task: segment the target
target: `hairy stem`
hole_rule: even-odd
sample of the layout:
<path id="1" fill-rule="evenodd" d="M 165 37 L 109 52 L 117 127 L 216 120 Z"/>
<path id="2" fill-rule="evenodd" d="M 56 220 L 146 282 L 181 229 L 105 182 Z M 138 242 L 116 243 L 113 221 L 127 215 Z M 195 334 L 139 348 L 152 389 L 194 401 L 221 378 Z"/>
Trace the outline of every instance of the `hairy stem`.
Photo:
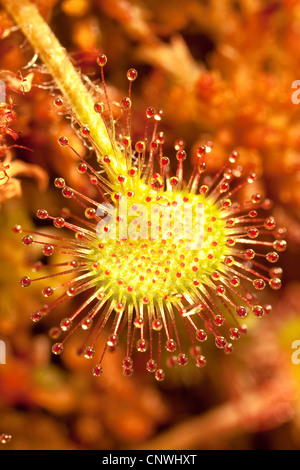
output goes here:
<path id="1" fill-rule="evenodd" d="M 41 16 L 36 6 L 30 0 L 0 0 L 7 11 L 17 24 L 40 57 L 47 69 L 54 79 L 57 85 L 64 97 L 64 99 L 74 115 L 82 125 L 89 128 L 91 137 L 102 154 L 107 154 L 114 155 L 115 153 L 104 122 L 100 115 L 94 111 L 94 102 L 92 98 L 70 60 L 66 52 L 48 25 Z M 115 169 L 121 166 L 121 155 L 118 155 L 114 163 Z"/>

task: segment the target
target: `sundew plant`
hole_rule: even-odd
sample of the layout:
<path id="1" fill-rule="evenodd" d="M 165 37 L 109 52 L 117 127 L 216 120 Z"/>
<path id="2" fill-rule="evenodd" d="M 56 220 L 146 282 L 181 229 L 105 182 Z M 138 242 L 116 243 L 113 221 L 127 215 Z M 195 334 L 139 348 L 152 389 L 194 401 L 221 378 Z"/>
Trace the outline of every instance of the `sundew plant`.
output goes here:
<path id="1" fill-rule="evenodd" d="M 146 368 L 159 382 L 165 378 L 165 364 L 184 366 L 192 360 L 199 369 L 207 364 L 202 342 L 213 340 L 218 348 L 228 354 L 232 352 L 234 342 L 246 333 L 246 315 L 261 317 L 270 313 L 271 307 L 259 301 L 259 292 L 266 287 L 276 290 L 281 287 L 280 273 L 275 264 L 286 247 L 282 229 L 278 228 L 270 211 L 271 201 L 254 192 L 252 197 L 241 200 L 240 193 L 257 178 L 254 172 L 245 176 L 238 162 L 238 153 L 233 149 L 226 162 L 214 176 L 206 173 L 207 158 L 213 158 L 213 144 L 209 142 L 199 146 L 193 161 L 179 136 L 172 155 L 165 155 L 162 112 L 151 107 L 145 108 L 145 132 L 138 141 L 133 141 L 131 129 L 134 124 L 131 90 L 139 72 L 133 68 L 127 70 L 128 94 L 120 101 L 118 117 L 114 114 L 105 82 L 105 68 L 110 66 L 104 53 L 97 58 L 102 80 L 102 89 L 96 101 L 89 92 L 61 46 L 34 6 L 29 1 L 4 0 L 4 4 L 38 54 L 60 90 L 53 100 L 54 107 L 71 118 L 82 138 L 97 157 L 97 165 L 91 165 L 88 159 L 75 148 L 66 136 L 59 137 L 58 145 L 71 149 L 78 160 L 77 170 L 96 189 L 98 196 L 94 199 L 72 187 L 61 177 L 56 178 L 54 184 L 63 197 L 77 203 L 82 215 L 65 208 L 60 214 L 50 214 L 45 206 L 36 212 L 39 218 L 53 224 L 57 231 L 29 231 L 18 225 L 13 230 L 21 234 L 24 245 L 40 244 L 43 256 L 64 255 L 66 260 L 57 264 L 50 262 L 39 266 L 40 276 L 34 277 L 24 276 L 19 282 L 25 289 L 35 282 L 43 282 L 42 291 L 48 303 L 32 314 L 32 321 L 39 322 L 57 306 L 68 305 L 68 300 L 79 295 L 85 298 L 72 313 L 66 306 L 67 315 L 51 331 L 53 339 L 52 352 L 56 355 L 63 353 L 65 343 L 73 332 L 81 329 L 86 331 L 85 341 L 78 352 L 93 363 L 91 370 L 96 377 L 105 374 L 106 351 L 113 350 L 121 340 L 126 351 L 121 367 L 125 376 L 133 374 L 135 354 L 143 354 Z M 104 337 L 106 346 L 99 348 L 99 339 Z"/>

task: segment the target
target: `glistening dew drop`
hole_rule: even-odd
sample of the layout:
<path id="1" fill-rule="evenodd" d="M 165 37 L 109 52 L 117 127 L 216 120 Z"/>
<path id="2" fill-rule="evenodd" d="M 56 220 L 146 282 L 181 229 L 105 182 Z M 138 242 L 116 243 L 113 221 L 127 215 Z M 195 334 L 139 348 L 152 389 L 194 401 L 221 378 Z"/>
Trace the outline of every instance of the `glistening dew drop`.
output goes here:
<path id="1" fill-rule="evenodd" d="M 64 198 L 77 202 L 83 215 L 64 209 L 60 215 L 50 215 L 45 207 L 36 213 L 40 219 L 52 222 L 57 231 L 57 235 L 23 230 L 19 225 L 14 230 L 22 235 L 24 245 L 40 244 L 43 257 L 65 254 L 65 261 L 58 264 L 38 264 L 38 270 L 44 270 L 44 275 L 37 278 L 23 277 L 20 281 L 21 287 L 27 287 L 34 282 L 43 281 L 43 294 L 47 300 L 54 296 L 55 300 L 32 314 L 32 321 L 37 322 L 76 295 L 85 294 L 85 299 L 76 310 L 61 320 L 60 324 L 51 330 L 55 341 L 51 350 L 55 355 L 62 354 L 66 340 L 79 328 L 86 331 L 86 340 L 78 352 L 94 364 L 90 367 L 95 377 L 105 372 L 106 351 L 113 350 L 122 340 L 126 352 L 121 366 L 125 376 L 133 374 L 135 354 L 144 355 L 145 367 L 159 381 L 164 380 L 166 363 L 184 366 L 191 360 L 200 369 L 207 364 L 201 345 L 209 338 L 213 339 L 217 347 L 227 353 L 232 353 L 234 342 L 247 332 L 244 319 L 248 314 L 260 317 L 270 312 L 271 307 L 260 303 L 257 293 L 267 286 L 275 290 L 281 287 L 281 269 L 273 266 L 279 259 L 279 252 L 286 250 L 285 229 L 277 228 L 274 218 L 264 213 L 270 209 L 270 201 L 255 193 L 249 200 L 237 201 L 237 193 L 255 180 L 256 174 L 244 176 L 236 165 L 238 154 L 233 152 L 218 173 L 212 177 L 206 177 L 206 160 L 213 152 L 212 143 L 199 146 L 192 170 L 189 175 L 185 165 L 188 156 L 182 140 L 175 141 L 174 156 L 164 156 L 164 135 L 160 128 L 162 112 L 149 107 L 145 114 L 145 134 L 141 140 L 133 143 L 131 135 L 131 87 L 138 74 L 133 68 L 126 73 L 129 84 L 128 95 L 121 100 L 118 121 L 118 133 L 105 85 L 103 69 L 107 62 L 106 56 L 102 55 L 98 58 L 102 79 L 103 99 L 95 102 L 94 113 L 103 116 L 112 151 L 106 155 L 97 145 L 85 123 L 80 123 L 65 105 L 61 96 L 54 99 L 54 106 L 72 117 L 79 127 L 81 135 L 95 152 L 100 166 L 95 168 L 73 148 L 66 136 L 59 137 L 59 145 L 72 149 L 78 160 L 77 170 L 96 189 L 98 197 L 94 199 L 69 186 L 63 178 L 56 178 L 54 183 Z M 99 338 L 106 337 L 105 347 L 98 348 Z M 177 163 L 175 173 L 171 171 L 171 158 Z M 123 133 L 119 133 L 120 120 L 123 122 Z"/>

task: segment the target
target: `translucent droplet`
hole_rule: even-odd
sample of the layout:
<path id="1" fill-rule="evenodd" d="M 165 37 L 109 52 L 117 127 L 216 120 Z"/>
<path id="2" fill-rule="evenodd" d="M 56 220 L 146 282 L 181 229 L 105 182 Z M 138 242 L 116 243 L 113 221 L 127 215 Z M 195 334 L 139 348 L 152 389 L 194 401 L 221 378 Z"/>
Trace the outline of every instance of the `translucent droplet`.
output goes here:
<path id="1" fill-rule="evenodd" d="M 76 232 L 75 234 L 75 238 L 78 240 L 82 240 L 84 237 L 84 233 L 82 232 Z"/>
<path id="2" fill-rule="evenodd" d="M 42 315 L 40 311 L 36 311 L 31 314 L 31 319 L 33 322 L 37 322 L 40 321 L 41 317 L 42 319 Z"/>
<path id="3" fill-rule="evenodd" d="M 235 340 L 239 339 L 240 335 L 240 332 L 238 328 L 231 327 L 230 330 L 230 339 Z"/>
<path id="4" fill-rule="evenodd" d="M 126 176 L 122 174 L 119 174 L 117 178 L 118 182 L 122 184 L 125 183 L 126 179 Z"/>
<path id="5" fill-rule="evenodd" d="M 39 209 L 36 214 L 37 214 L 37 217 L 41 219 L 46 219 L 48 216 L 48 212 L 46 210 L 40 209 Z"/>
<path id="6" fill-rule="evenodd" d="M 255 173 L 251 173 L 248 177 L 247 179 L 248 183 L 252 183 L 256 180 L 257 176 Z"/>
<path id="7" fill-rule="evenodd" d="M 232 204 L 231 200 L 227 198 L 226 199 L 222 199 L 220 202 L 222 207 L 225 208 L 227 208 L 231 206 Z"/>
<path id="8" fill-rule="evenodd" d="M 84 137 L 88 137 L 90 134 L 90 130 L 87 126 L 83 126 L 80 130 L 82 136 Z"/>
<path id="9" fill-rule="evenodd" d="M 273 290 L 277 290 L 280 289 L 282 284 L 280 278 L 273 278 L 269 280 L 269 284 L 270 286 Z"/>
<path id="10" fill-rule="evenodd" d="M 63 228 L 65 224 L 65 219 L 61 217 L 56 217 L 53 221 L 54 226 L 57 228 Z"/>
<path id="11" fill-rule="evenodd" d="M 136 167 L 130 167 L 127 173 L 128 173 L 128 175 L 132 177 L 136 176 L 138 171 Z"/>
<path id="12" fill-rule="evenodd" d="M 269 252 L 268 254 L 267 252 L 266 258 L 269 262 L 274 263 L 278 261 L 279 257 L 279 256 L 277 252 Z"/>
<path id="13" fill-rule="evenodd" d="M 51 256 L 54 252 L 54 247 L 51 245 L 45 245 L 42 250 L 44 255 L 47 256 Z"/>
<path id="14" fill-rule="evenodd" d="M 251 210 L 250 212 L 249 210 L 248 216 L 252 218 L 255 218 L 257 215 L 257 211 L 255 210 Z"/>
<path id="15" fill-rule="evenodd" d="M 147 350 L 148 346 L 148 342 L 144 339 L 140 339 L 139 341 L 138 339 L 136 346 L 138 351 L 141 352 L 145 352 Z"/>
<path id="16" fill-rule="evenodd" d="M 163 328 L 163 324 L 162 321 L 158 320 L 154 320 L 156 321 L 153 321 L 152 327 L 154 331 L 159 331 Z"/>
<path id="17" fill-rule="evenodd" d="M 135 146 L 135 150 L 140 153 L 145 151 L 146 146 L 144 141 L 140 141 L 136 142 Z"/>
<path id="18" fill-rule="evenodd" d="M 65 180 L 62 178 L 56 178 L 54 181 L 54 185 L 58 188 L 63 188 L 65 185 Z"/>
<path id="19" fill-rule="evenodd" d="M 239 286 L 240 284 L 240 280 L 237 276 L 233 276 L 230 281 L 231 285 L 235 287 Z"/>
<path id="20" fill-rule="evenodd" d="M 59 137 L 58 141 L 61 146 L 68 146 L 69 142 L 67 137 L 66 136 L 63 136 Z"/>
<path id="21" fill-rule="evenodd" d="M 196 358 L 196 365 L 198 368 L 202 368 L 205 367 L 206 363 L 207 363 L 206 358 L 202 355 L 198 355 Z"/>
<path id="22" fill-rule="evenodd" d="M 197 329 L 195 335 L 196 333 L 196 339 L 201 342 L 205 341 L 207 340 L 207 336 L 206 332 L 202 329 Z"/>
<path id="23" fill-rule="evenodd" d="M 80 324 L 82 329 L 85 330 L 86 330 L 90 329 L 93 323 L 93 319 L 88 316 L 86 316 L 86 317 L 82 319 Z"/>
<path id="24" fill-rule="evenodd" d="M 110 164 L 111 160 L 110 156 L 108 155 L 104 155 L 102 159 L 102 162 L 106 164 Z"/>
<path id="25" fill-rule="evenodd" d="M 85 211 L 85 217 L 89 219 L 92 219 L 96 214 L 96 210 L 93 208 L 87 208 Z"/>
<path id="26" fill-rule="evenodd" d="M 130 109 L 131 107 L 131 99 L 129 97 L 125 97 L 121 100 L 121 104 L 124 109 Z"/>
<path id="27" fill-rule="evenodd" d="M 11 437 L 11 435 L 2 433 L 1 435 L 0 433 L 0 443 L 2 444 L 6 444 L 10 442 L 11 440 L 12 435 Z"/>
<path id="28" fill-rule="evenodd" d="M 207 148 L 206 145 L 202 145 L 198 147 L 197 152 L 197 157 L 200 157 L 198 158 L 205 156 L 207 152 Z"/>
<path id="29" fill-rule="evenodd" d="M 262 306 L 258 305 L 252 307 L 253 314 L 258 317 L 260 317 L 264 314 L 264 310 Z"/>
<path id="30" fill-rule="evenodd" d="M 53 105 L 58 108 L 62 107 L 63 105 L 63 101 L 61 97 L 56 97 L 53 101 Z"/>
<path id="31" fill-rule="evenodd" d="M 215 343 L 218 348 L 222 349 L 226 346 L 227 342 L 225 338 L 221 336 L 219 336 L 215 338 Z"/>
<path id="32" fill-rule="evenodd" d="M 123 375 L 127 377 L 128 377 L 132 376 L 133 372 L 133 368 L 131 367 L 123 367 L 122 370 Z"/>
<path id="33" fill-rule="evenodd" d="M 240 333 L 244 335 L 247 334 L 248 330 L 248 329 L 247 325 L 240 325 L 239 329 Z"/>
<path id="34" fill-rule="evenodd" d="M 62 191 L 62 195 L 66 198 L 71 198 L 73 196 L 73 192 L 71 188 L 67 187 L 64 187 Z"/>
<path id="35" fill-rule="evenodd" d="M 100 54 L 97 58 L 97 64 L 101 67 L 105 66 L 107 62 L 107 56 L 104 54 Z"/>
<path id="36" fill-rule="evenodd" d="M 165 346 L 166 350 L 169 352 L 173 352 L 175 351 L 177 347 L 176 342 L 172 339 L 170 339 L 166 341 Z"/>
<path id="37" fill-rule="evenodd" d="M 102 375 L 103 371 L 103 367 L 99 364 L 98 364 L 94 366 L 92 370 L 93 374 L 93 376 L 98 377 Z"/>
<path id="38" fill-rule="evenodd" d="M 12 228 L 14 229 L 12 229 L 14 233 L 21 233 L 22 231 L 22 226 L 18 224 L 17 224 Z"/>
<path id="39" fill-rule="evenodd" d="M 234 151 L 234 153 L 233 151 L 229 158 L 230 163 L 235 163 L 238 158 L 239 155 L 238 152 Z"/>
<path id="40" fill-rule="evenodd" d="M 154 115 L 154 119 L 157 121 L 161 121 L 161 119 L 163 115 L 163 110 L 158 110 L 156 114 Z M 160 140 L 160 134 L 164 134 L 160 132 L 158 136 L 158 140 L 159 138 Z M 160 141 L 160 143 L 162 143 L 161 140 Z"/>
<path id="41" fill-rule="evenodd" d="M 52 287 L 48 286 L 44 288 L 42 292 L 42 293 L 45 297 L 49 297 L 50 296 L 54 293 L 54 289 Z"/>
<path id="42" fill-rule="evenodd" d="M 134 321 L 134 326 L 137 328 L 141 328 L 144 324 L 143 318 L 141 317 L 137 317 Z"/>
<path id="43" fill-rule="evenodd" d="M 28 276 L 24 276 L 24 277 L 20 279 L 20 285 L 23 287 L 27 287 L 31 284 L 31 280 Z"/>
<path id="44" fill-rule="evenodd" d="M 63 344 L 59 342 L 54 344 L 53 343 L 52 349 L 52 353 L 56 355 L 58 355 L 62 353 L 63 349 Z"/>
<path id="45" fill-rule="evenodd" d="M 146 116 L 149 120 L 151 118 L 155 115 L 155 111 L 153 107 L 148 107 L 146 111 Z"/>
<path id="46" fill-rule="evenodd" d="M 229 227 L 234 227 L 236 223 L 236 220 L 232 218 L 228 219 L 226 222 L 226 226 Z"/>
<path id="47" fill-rule="evenodd" d="M 149 359 L 147 362 L 146 366 L 146 370 L 149 372 L 155 372 L 157 369 L 157 364 L 154 359 Z"/>
<path id="48" fill-rule="evenodd" d="M 285 227 L 278 227 L 275 232 L 274 234 L 276 238 L 281 239 L 284 237 L 285 237 L 287 230 Z"/>
<path id="49" fill-rule="evenodd" d="M 231 343 L 227 343 L 224 348 L 224 350 L 223 348 L 225 354 L 231 354 L 233 351 L 233 345 Z"/>
<path id="50" fill-rule="evenodd" d="M 228 191 L 230 186 L 229 185 L 226 181 L 225 183 L 223 183 L 220 185 L 218 189 L 220 193 L 224 193 Z"/>
<path id="51" fill-rule="evenodd" d="M 255 289 L 259 290 L 263 290 L 265 288 L 265 284 L 266 285 L 264 280 L 259 278 L 254 280 L 253 281 L 253 285 L 255 288 Z"/>
<path id="52" fill-rule="evenodd" d="M 255 194 L 251 197 L 251 199 L 252 203 L 257 204 L 261 202 L 262 201 L 262 197 L 261 194 L 257 194 L 259 193 Z"/>
<path id="53" fill-rule="evenodd" d="M 90 359 L 94 357 L 95 351 L 95 349 L 91 346 L 87 346 L 84 350 L 83 352 L 84 356 L 86 359 Z"/>
<path id="54" fill-rule="evenodd" d="M 163 369 L 158 369 L 155 374 L 155 379 L 158 381 L 163 381 L 165 377 L 165 373 Z"/>
<path id="55" fill-rule="evenodd" d="M 226 294 L 226 290 L 224 286 L 222 285 L 218 285 L 216 289 L 217 295 L 222 296 Z"/>
<path id="56" fill-rule="evenodd" d="M 133 361 L 131 357 L 125 357 L 122 362 L 122 367 L 125 368 L 132 368 L 133 366 Z"/>
<path id="57" fill-rule="evenodd" d="M 111 347 L 113 347 L 117 345 L 118 341 L 118 336 L 115 334 L 111 335 L 110 335 L 107 341 L 107 345 Z"/>
<path id="58" fill-rule="evenodd" d="M 30 235 L 25 235 L 22 239 L 22 243 L 27 246 L 31 245 L 33 242 L 33 237 Z"/>
<path id="59" fill-rule="evenodd" d="M 224 263 L 228 266 L 232 266 L 234 263 L 234 258 L 231 256 L 226 256 L 224 260 Z"/>
<path id="60" fill-rule="evenodd" d="M 274 267 L 269 269 L 269 273 L 270 277 L 275 278 L 281 278 L 283 273 L 283 271 L 281 267 L 275 266 L 277 267 Z"/>
<path id="61" fill-rule="evenodd" d="M 133 68 L 130 68 L 127 72 L 127 78 L 129 81 L 133 81 L 137 78 L 138 74 L 137 70 Z"/>
<path id="62" fill-rule="evenodd" d="M 232 247 L 235 245 L 236 241 L 235 239 L 230 237 L 230 239 L 229 237 L 226 241 L 227 246 Z"/>
<path id="63" fill-rule="evenodd" d="M 208 189 L 209 191 L 209 186 L 205 185 L 201 185 L 200 190 L 199 188 L 199 193 L 203 194 L 207 193 Z"/>
<path id="64" fill-rule="evenodd" d="M 273 243 L 273 245 L 274 249 L 280 252 L 282 252 L 286 250 L 287 246 L 287 242 L 284 240 L 275 240 Z"/>
<path id="65" fill-rule="evenodd" d="M 264 306 L 264 311 L 266 315 L 267 313 L 267 315 L 271 313 L 272 309 L 272 306 L 269 304 L 265 305 Z"/>
<path id="66" fill-rule="evenodd" d="M 182 353 L 180 353 L 177 358 L 178 363 L 180 366 L 184 366 L 187 365 L 188 361 L 188 359 L 186 355 Z"/>
<path id="67" fill-rule="evenodd" d="M 33 267 L 33 271 L 36 272 L 43 268 L 44 265 L 43 264 L 41 261 L 38 261 L 34 263 Z"/>
<path id="68" fill-rule="evenodd" d="M 176 154 L 176 157 L 178 161 L 182 161 L 186 160 L 187 156 L 186 152 L 183 150 L 178 150 Z"/>
<path id="69" fill-rule="evenodd" d="M 237 306 L 236 308 L 236 312 L 238 316 L 242 318 L 246 317 L 248 312 L 247 313 L 247 309 L 243 306 Z"/>
<path id="70" fill-rule="evenodd" d="M 161 163 L 163 167 L 169 166 L 170 165 L 170 161 L 168 157 L 162 157 L 161 159 Z"/>
<path id="71" fill-rule="evenodd" d="M 193 344 L 189 349 L 189 354 L 193 357 L 195 357 L 201 353 L 201 347 L 199 345 Z"/>
<path id="72" fill-rule="evenodd" d="M 115 310 L 118 312 L 122 312 L 124 310 L 125 306 L 126 305 L 122 302 L 118 302 L 115 306 Z"/>
<path id="73" fill-rule="evenodd" d="M 72 320 L 69 318 L 64 318 L 60 323 L 60 327 L 63 331 L 67 331 L 72 325 Z"/>
<path id="74" fill-rule="evenodd" d="M 66 292 L 69 297 L 73 296 L 75 292 L 76 288 L 75 290 L 75 287 L 69 287 Z"/>
<path id="75" fill-rule="evenodd" d="M 222 326 L 224 322 L 224 317 L 221 315 L 216 315 L 214 319 L 215 324 L 218 326 Z"/>
<path id="76" fill-rule="evenodd" d="M 169 181 L 171 186 L 174 187 L 176 187 L 177 186 L 179 181 L 178 177 L 174 176 L 172 177 L 171 177 Z"/>
<path id="77" fill-rule="evenodd" d="M 121 141 L 124 146 L 125 147 L 129 147 L 131 144 L 131 137 L 127 135 L 124 135 L 121 140 Z"/>
<path id="78" fill-rule="evenodd" d="M 250 237 L 248 238 L 254 239 L 258 237 L 259 235 L 259 230 L 257 228 L 253 228 L 253 227 L 249 229 L 248 228 L 247 235 Z"/>
<path id="79" fill-rule="evenodd" d="M 271 216 L 267 218 L 264 223 L 264 227 L 268 230 L 272 230 L 274 229 L 276 225 L 275 220 L 272 216 Z"/>
<path id="80" fill-rule="evenodd" d="M 105 108 L 104 103 L 100 102 L 96 102 L 94 105 L 94 109 L 96 113 L 102 114 L 104 112 Z"/>
<path id="81" fill-rule="evenodd" d="M 54 327 L 49 330 L 49 336 L 53 339 L 57 339 L 61 336 L 62 332 L 60 328 L 56 327 Z"/>

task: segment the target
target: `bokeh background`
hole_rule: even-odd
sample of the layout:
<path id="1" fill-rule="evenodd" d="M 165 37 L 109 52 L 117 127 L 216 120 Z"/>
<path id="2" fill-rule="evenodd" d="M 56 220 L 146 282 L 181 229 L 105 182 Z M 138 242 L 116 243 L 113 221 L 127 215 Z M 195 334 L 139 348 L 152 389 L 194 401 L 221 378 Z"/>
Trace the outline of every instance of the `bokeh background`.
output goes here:
<path id="1" fill-rule="evenodd" d="M 24 247 L 12 228 L 16 223 L 32 229 L 37 226 L 36 209 L 46 208 L 52 213 L 58 213 L 65 203 L 52 185 L 54 177 L 63 176 L 72 186 L 89 191 L 76 169 L 75 157 L 56 143 L 59 135 L 67 135 L 77 149 L 84 151 L 83 144 L 63 117 L 52 106 L 53 89 L 50 78 L 38 67 L 30 68 L 34 52 L 3 10 L 0 10 L 0 78 L 12 89 L 13 109 L 1 106 L 0 144 L 9 143 L 25 147 L 1 151 L 1 177 L 5 178 L 5 165 L 10 164 L 10 180 L 0 179 L 0 337 L 7 345 L 6 365 L 0 365 L 0 433 L 12 435 L 11 440 L 0 449 L 64 449 L 110 450 L 133 449 L 300 449 L 300 365 L 292 362 L 292 343 L 300 338 L 300 105 L 292 102 L 292 83 L 300 78 L 300 2 L 296 0 L 48 0 L 36 0 L 39 9 L 88 81 L 99 81 L 100 76 L 96 61 L 99 52 L 108 56 L 105 74 L 109 95 L 114 102 L 127 94 L 126 70 L 135 66 L 139 75 L 133 86 L 133 137 L 141 133 L 145 124 L 145 109 L 150 106 L 164 111 L 161 127 L 166 136 L 165 153 L 172 159 L 175 139 L 182 138 L 191 157 L 197 144 L 213 140 L 213 155 L 207 162 L 209 171 L 217 171 L 233 149 L 239 151 L 241 165 L 248 171 L 255 171 L 260 177 L 255 184 L 256 189 L 273 200 L 273 212 L 279 227 L 287 227 L 288 250 L 279 257 L 283 272 L 283 286 L 280 292 L 265 293 L 265 301 L 273 304 L 271 317 L 249 322 L 249 334 L 239 342 L 233 355 L 227 357 L 214 348 L 206 350 L 207 366 L 199 371 L 193 365 L 168 371 L 166 380 L 158 384 L 141 366 L 130 379 L 122 376 L 120 362 L 124 355 L 121 347 L 109 357 L 108 373 L 97 379 L 91 375 L 90 362 L 75 356 L 78 338 L 70 339 L 63 356 L 53 358 L 48 329 L 67 315 L 62 307 L 37 327 L 29 317 L 43 303 L 40 285 L 23 290 L 19 286 L 19 278 L 30 273 L 41 253 Z"/>

